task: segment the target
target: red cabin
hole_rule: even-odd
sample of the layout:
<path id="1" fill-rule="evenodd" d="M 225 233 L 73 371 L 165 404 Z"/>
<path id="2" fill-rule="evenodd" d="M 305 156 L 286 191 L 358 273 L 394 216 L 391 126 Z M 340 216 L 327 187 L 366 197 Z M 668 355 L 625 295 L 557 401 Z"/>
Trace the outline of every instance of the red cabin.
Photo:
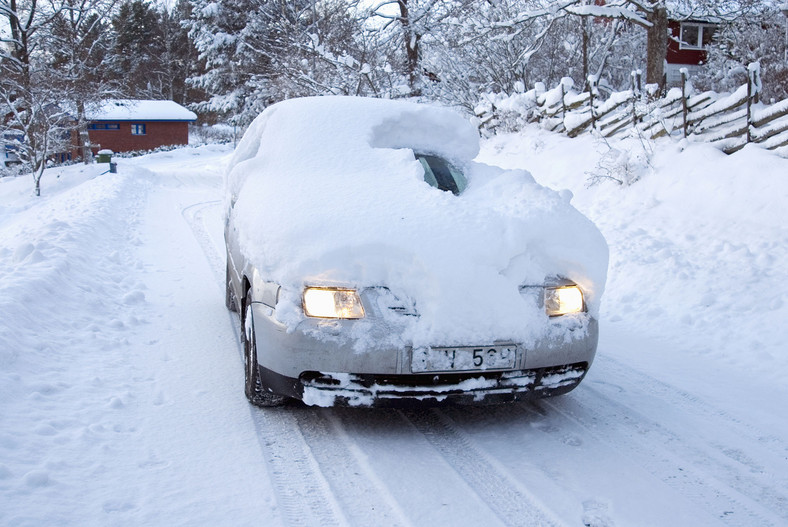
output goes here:
<path id="1" fill-rule="evenodd" d="M 188 144 L 188 125 L 197 119 L 196 114 L 173 101 L 151 100 L 108 100 L 93 108 L 86 109 L 90 142 L 94 154 L 101 149 L 107 149 L 118 152 L 149 150 L 164 146 Z"/>

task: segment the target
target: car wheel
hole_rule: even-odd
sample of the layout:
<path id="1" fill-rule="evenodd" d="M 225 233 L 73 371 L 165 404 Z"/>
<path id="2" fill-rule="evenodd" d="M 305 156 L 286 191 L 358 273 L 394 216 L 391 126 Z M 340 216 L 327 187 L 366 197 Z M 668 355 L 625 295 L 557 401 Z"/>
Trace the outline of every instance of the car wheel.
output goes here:
<path id="1" fill-rule="evenodd" d="M 242 320 L 242 339 L 244 350 L 245 388 L 245 394 L 250 403 L 259 407 L 266 407 L 279 406 L 285 402 L 286 397 L 273 394 L 267 391 L 261 382 L 257 357 L 256 341 L 251 303 L 251 291 L 248 291 L 245 298 Z"/>
<path id="2" fill-rule="evenodd" d="M 238 310 L 236 298 L 231 286 L 229 261 L 226 266 L 226 296 L 225 301 L 227 309 L 233 312 L 237 312 Z"/>

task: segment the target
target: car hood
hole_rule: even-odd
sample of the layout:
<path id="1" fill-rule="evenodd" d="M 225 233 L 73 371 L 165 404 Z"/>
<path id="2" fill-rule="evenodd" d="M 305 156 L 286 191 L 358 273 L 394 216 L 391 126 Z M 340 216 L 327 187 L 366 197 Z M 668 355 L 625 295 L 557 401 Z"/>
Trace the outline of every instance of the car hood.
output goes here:
<path id="1" fill-rule="evenodd" d="M 241 249 L 265 279 L 280 283 L 283 292 L 277 315 L 292 329 L 303 320 L 299 295 L 306 285 L 382 286 L 415 303 L 419 317 L 410 317 L 399 331 L 404 340 L 415 345 L 481 344 L 499 340 L 531 341 L 542 333 L 548 320 L 538 303 L 520 291 L 522 285 L 540 285 L 554 276 L 573 280 L 584 289 L 590 316 L 596 316 L 605 281 L 608 257 L 606 242 L 595 226 L 568 203 L 572 196 L 542 187 L 526 171 L 502 169 L 472 162 L 478 151 L 478 134 L 466 120 L 445 109 L 403 102 L 331 97 L 289 101 L 272 106 L 253 123 L 238 148 L 227 175 L 228 200 L 227 211 L 238 228 Z M 441 155 L 463 171 L 469 187 L 459 196 L 428 186 L 414 152 Z"/>

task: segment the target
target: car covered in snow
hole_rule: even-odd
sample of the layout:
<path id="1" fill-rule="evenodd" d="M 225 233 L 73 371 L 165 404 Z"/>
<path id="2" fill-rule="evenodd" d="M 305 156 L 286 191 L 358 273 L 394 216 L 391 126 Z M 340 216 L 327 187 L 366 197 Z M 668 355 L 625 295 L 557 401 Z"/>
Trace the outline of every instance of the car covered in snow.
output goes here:
<path id="1" fill-rule="evenodd" d="M 311 405 L 391 405 L 405 403 L 487 403 L 563 394 L 580 384 L 592 362 L 597 348 L 599 307 L 606 277 L 608 253 L 604 239 L 594 224 L 570 205 L 571 194 L 541 187 L 525 170 L 506 170 L 473 161 L 479 153 L 479 135 L 472 123 L 449 109 L 411 102 L 351 97 L 317 97 L 289 100 L 270 106 L 251 124 L 232 156 L 225 178 L 226 303 L 240 315 L 245 365 L 245 392 L 252 404 L 271 407 L 293 397 Z"/>

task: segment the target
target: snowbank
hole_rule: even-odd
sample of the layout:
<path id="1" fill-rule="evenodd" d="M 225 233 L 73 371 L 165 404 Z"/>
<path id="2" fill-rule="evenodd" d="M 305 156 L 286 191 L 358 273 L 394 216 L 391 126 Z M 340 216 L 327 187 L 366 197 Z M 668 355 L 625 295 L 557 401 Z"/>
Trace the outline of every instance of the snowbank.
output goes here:
<path id="1" fill-rule="evenodd" d="M 404 339 L 418 345 L 456 344 L 507 339 L 527 343 L 543 332 L 549 321 L 541 308 L 518 292 L 521 285 L 541 285 L 550 277 L 562 276 L 576 281 L 584 290 L 591 315 L 597 315 L 607 269 L 607 247 L 597 228 L 569 204 L 571 196 L 543 188 L 525 170 L 506 171 L 471 161 L 479 150 L 478 133 L 468 121 L 445 109 L 411 103 L 355 98 L 330 97 L 292 100 L 271 107 L 255 120 L 236 150 L 227 178 L 230 212 L 239 230 L 241 247 L 264 277 L 284 286 L 277 314 L 292 330 L 302 319 L 300 294 L 305 285 L 387 286 L 397 295 L 415 301 L 419 315 L 404 332 Z M 462 170 L 468 179 L 468 188 L 459 196 L 430 187 L 413 152 L 440 155 Z"/>
<path id="2" fill-rule="evenodd" d="M 529 165 L 540 184 L 572 189 L 575 205 L 598 225 L 609 243 L 611 256 L 607 290 L 601 317 L 603 330 L 617 324 L 636 333 L 671 339 L 701 356 L 724 361 L 771 378 L 788 375 L 788 360 L 779 350 L 784 349 L 784 321 L 788 315 L 788 296 L 784 284 L 788 271 L 788 209 L 787 160 L 754 145 L 728 157 L 711 145 L 665 140 L 645 144 L 636 139 L 597 141 L 590 135 L 574 139 L 546 133 L 532 125 L 519 134 L 501 135 L 486 143 L 480 158 L 509 166 Z M 621 187 L 605 176 L 612 174 L 635 183 Z M 606 161 L 614 152 L 621 152 L 615 167 Z"/>

